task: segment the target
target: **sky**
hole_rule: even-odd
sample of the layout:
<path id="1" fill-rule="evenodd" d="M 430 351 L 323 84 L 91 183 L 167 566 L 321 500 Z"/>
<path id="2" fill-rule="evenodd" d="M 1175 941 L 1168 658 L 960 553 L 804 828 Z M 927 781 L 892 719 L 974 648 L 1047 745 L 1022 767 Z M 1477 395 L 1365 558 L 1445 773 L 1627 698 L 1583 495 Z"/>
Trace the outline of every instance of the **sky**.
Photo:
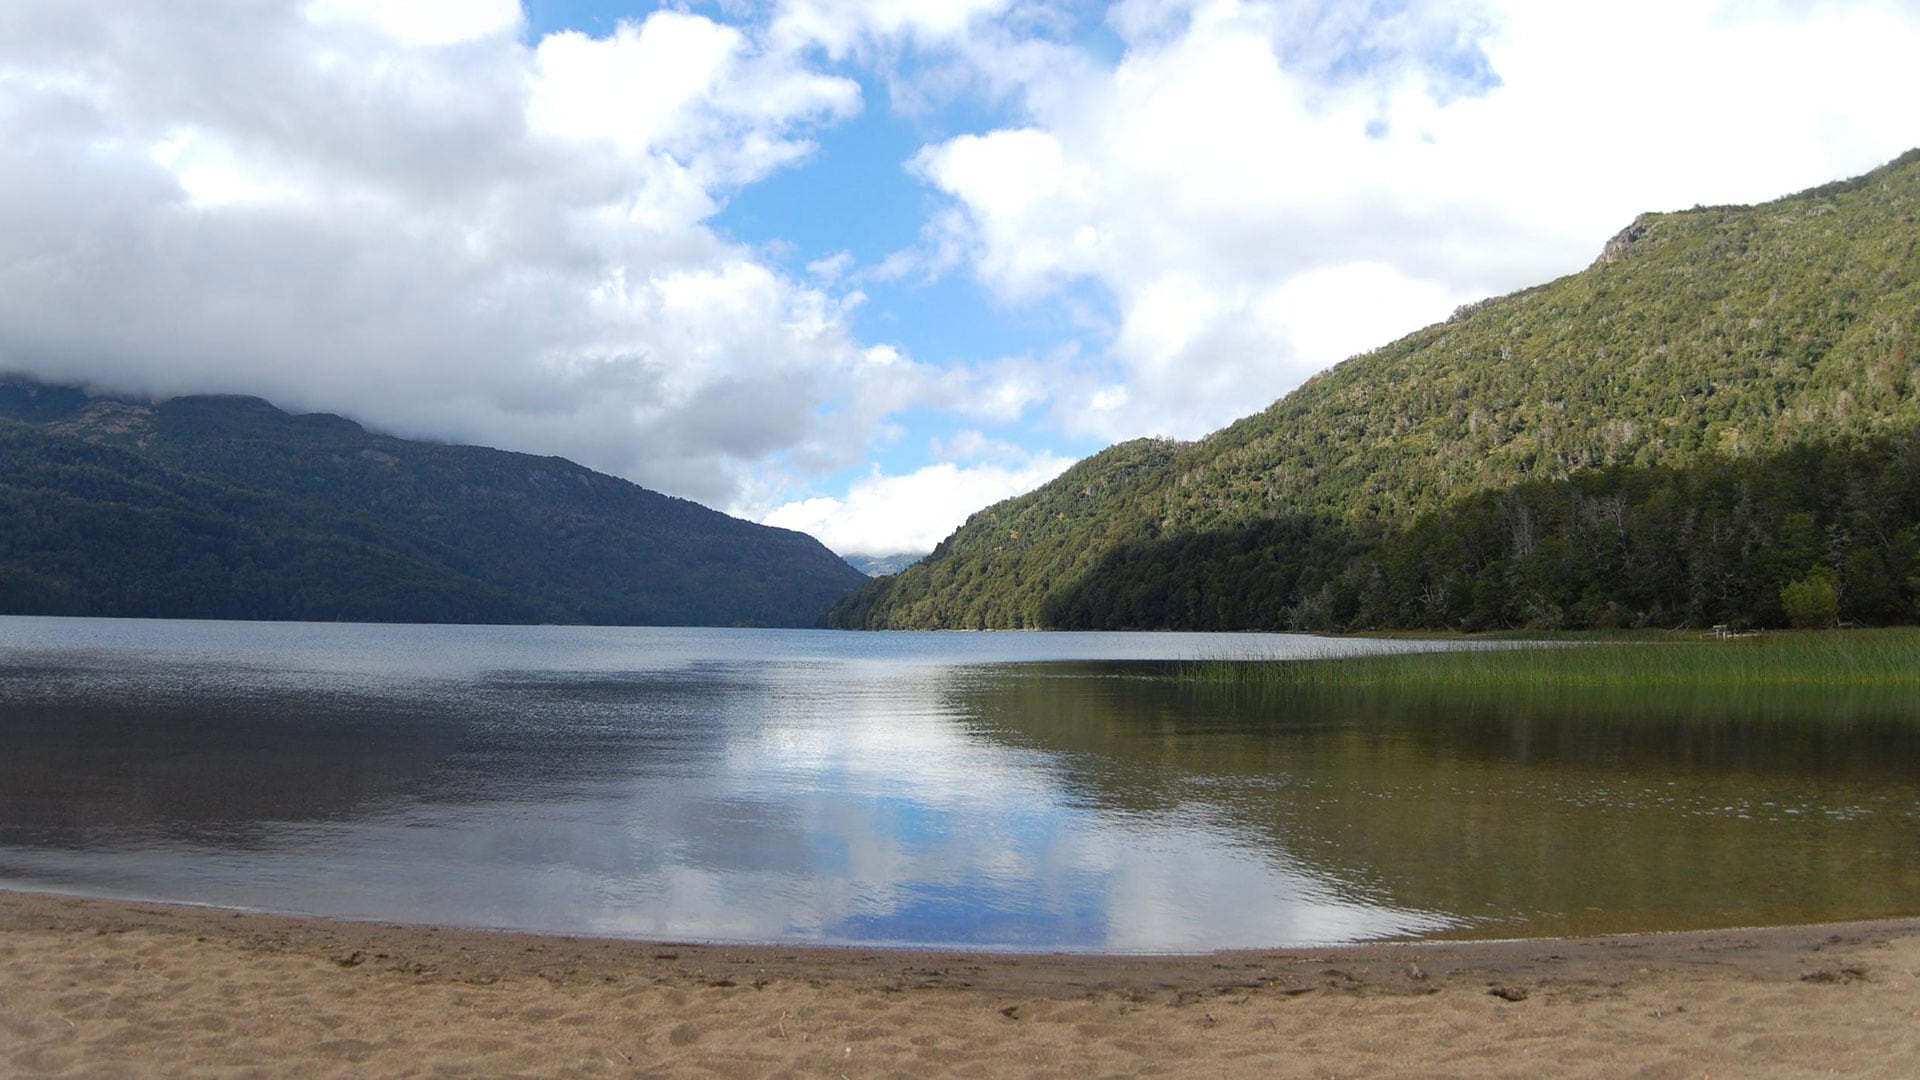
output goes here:
<path id="1" fill-rule="evenodd" d="M 742 517 L 810 532 L 842 555 L 926 551 L 975 510 L 1043 483 L 1080 458 L 1128 437 L 1195 438 L 1266 406 L 1323 368 L 1447 316 L 1458 305 L 1579 271 L 1638 213 L 1767 199 L 1865 171 L 1920 143 L 1911 58 L 1920 55 L 1920 0 L 1615 0 L 1605 5 L 1508 0 L 731 0 L 662 4 L 601 0 L 9 0 L 0 5 L 0 370 L 134 394 L 251 393 L 294 411 L 333 411 L 388 433 L 560 456 Z"/>

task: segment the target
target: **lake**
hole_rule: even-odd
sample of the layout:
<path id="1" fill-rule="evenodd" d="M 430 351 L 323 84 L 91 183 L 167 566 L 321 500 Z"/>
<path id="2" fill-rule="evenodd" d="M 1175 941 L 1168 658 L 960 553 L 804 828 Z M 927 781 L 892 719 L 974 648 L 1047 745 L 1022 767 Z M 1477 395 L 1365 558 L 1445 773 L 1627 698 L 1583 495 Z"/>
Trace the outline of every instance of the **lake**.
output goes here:
<path id="1" fill-rule="evenodd" d="M 642 628 L 396 626 L 0 618 L 0 886 L 347 918 L 663 939 L 1054 951 L 1159 952 L 1348 942 L 1385 937 L 1524 935 L 1683 928 L 1911 914 L 1920 910 L 1920 706 L 1901 697 L 1666 701 L 1438 700 L 1379 694 L 1260 695 L 1173 679 L 1171 661 L 1290 657 L 1440 646 L 1256 634 L 941 634 Z"/>

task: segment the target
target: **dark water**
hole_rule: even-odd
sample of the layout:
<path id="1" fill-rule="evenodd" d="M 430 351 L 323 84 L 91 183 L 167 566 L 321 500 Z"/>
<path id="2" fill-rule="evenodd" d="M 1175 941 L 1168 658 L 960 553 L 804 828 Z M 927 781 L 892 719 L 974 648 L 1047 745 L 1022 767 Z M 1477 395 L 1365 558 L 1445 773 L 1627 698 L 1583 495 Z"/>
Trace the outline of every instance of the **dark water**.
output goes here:
<path id="1" fill-rule="evenodd" d="M 1794 921 L 1920 912 L 1920 707 L 1903 699 L 1435 702 L 1403 697 L 1257 697 L 1172 683 L 1153 661 L 1407 647 L 1262 635 L 895 635 L 713 630 L 339 626 L 0 619 L 0 884 L 336 916 L 661 938 L 1135 951 L 1337 942 L 1392 935 L 1505 935 Z"/>

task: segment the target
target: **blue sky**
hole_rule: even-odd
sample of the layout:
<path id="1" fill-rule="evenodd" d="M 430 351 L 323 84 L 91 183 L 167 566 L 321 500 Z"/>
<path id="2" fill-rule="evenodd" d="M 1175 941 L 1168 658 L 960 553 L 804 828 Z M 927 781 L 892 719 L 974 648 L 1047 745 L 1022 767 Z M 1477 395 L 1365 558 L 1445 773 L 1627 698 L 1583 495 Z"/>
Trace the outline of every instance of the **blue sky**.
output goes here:
<path id="1" fill-rule="evenodd" d="M 1920 143 L 1907 72 L 1920 48 L 1920 9 L 1898 1 L 1623 0 L 1603 7 L 1494 0 L 776 0 L 673 4 L 521 0 L 287 0 L 277 3 L 10 0 L 0 18 L 0 366 L 136 393 L 253 392 L 291 409 L 334 411 L 389 432 L 559 455 L 745 517 L 809 531 L 843 554 L 925 551 L 976 509 L 1034 486 L 1112 441 L 1150 435 L 1193 439 L 1265 406 L 1326 366 L 1445 316 L 1458 304 L 1579 270 L 1638 212 L 1764 199 L 1865 170 Z"/>

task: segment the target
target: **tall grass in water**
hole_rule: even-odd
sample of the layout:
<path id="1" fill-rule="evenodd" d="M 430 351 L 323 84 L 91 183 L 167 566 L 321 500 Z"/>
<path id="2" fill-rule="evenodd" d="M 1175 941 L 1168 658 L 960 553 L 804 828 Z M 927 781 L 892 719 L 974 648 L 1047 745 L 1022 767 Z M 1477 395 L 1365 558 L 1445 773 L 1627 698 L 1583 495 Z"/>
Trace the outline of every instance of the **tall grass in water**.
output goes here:
<path id="1" fill-rule="evenodd" d="M 1362 689 L 1484 692 L 1617 690 L 1906 689 L 1920 690 L 1920 629 L 1899 629 L 1785 633 L 1725 640 L 1674 637 L 1655 641 L 1602 641 L 1590 645 L 1561 640 L 1535 647 L 1521 645 L 1415 653 L 1261 661 L 1203 661 L 1181 666 L 1175 676 L 1182 681 L 1260 689 Z"/>

